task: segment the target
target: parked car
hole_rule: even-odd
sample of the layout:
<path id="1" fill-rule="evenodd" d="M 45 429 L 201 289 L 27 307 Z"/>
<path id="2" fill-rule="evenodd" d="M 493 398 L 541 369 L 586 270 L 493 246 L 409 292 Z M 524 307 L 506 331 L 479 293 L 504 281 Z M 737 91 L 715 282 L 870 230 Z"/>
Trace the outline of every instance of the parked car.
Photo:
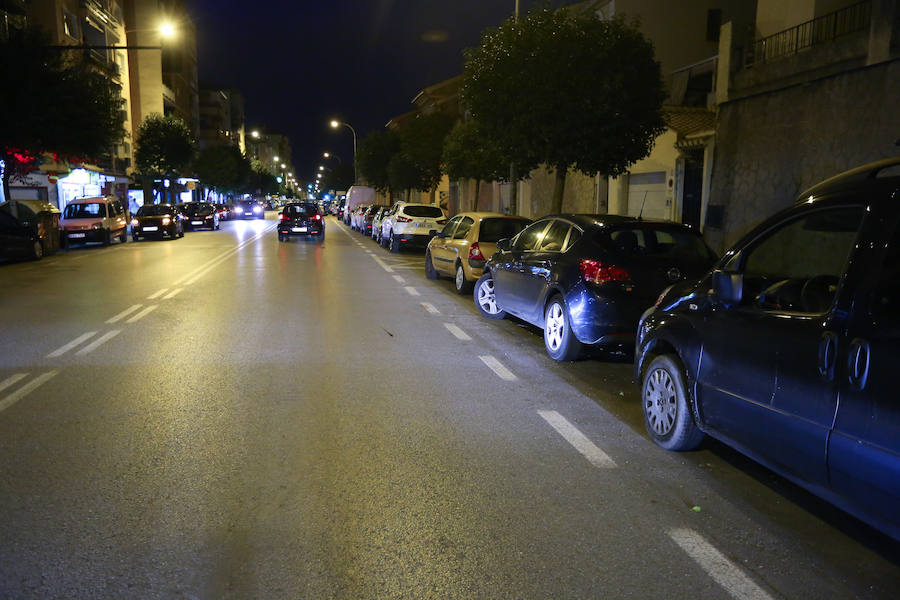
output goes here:
<path id="1" fill-rule="evenodd" d="M 350 214 L 350 226 L 351 230 L 358 231 L 360 230 L 361 224 L 360 226 L 361 214 L 368 209 L 369 205 L 359 205 L 352 210 Z"/>
<path id="2" fill-rule="evenodd" d="M 232 213 L 236 219 L 265 219 L 265 210 L 263 204 L 257 200 L 236 200 L 233 205 L 233 209 Z"/>
<path id="3" fill-rule="evenodd" d="M 80 243 L 97 242 L 109 245 L 114 237 L 123 243 L 127 241 L 128 214 L 119 198 L 111 196 L 106 197 L 90 197 L 75 199 L 65 206 L 60 221 L 61 242 L 63 246 Z"/>
<path id="4" fill-rule="evenodd" d="M 161 239 L 166 235 L 173 239 L 184 236 L 183 217 L 175 206 L 167 204 L 149 204 L 140 207 L 131 222 L 132 228 L 132 240 L 136 242 L 141 238 L 150 236 Z"/>
<path id="5" fill-rule="evenodd" d="M 204 228 L 215 230 L 219 229 L 219 217 L 218 212 L 213 204 L 204 202 L 190 202 L 180 205 L 180 211 L 184 217 L 184 228 L 194 230 Z"/>
<path id="6" fill-rule="evenodd" d="M 391 252 L 399 252 L 402 246 L 412 246 L 424 248 L 429 242 L 431 238 L 431 232 L 446 225 L 447 221 L 442 209 L 435 205 L 402 202 L 396 202 L 383 218 L 382 222 L 381 245 L 389 248 Z"/>
<path id="7" fill-rule="evenodd" d="M 34 223 L 28 219 L 21 219 L 7 210 L 0 210 L 0 259 L 24 259 L 39 260 L 44 256 L 44 245 L 38 230 Z M 10 208 L 6 202 L 1 208 Z"/>
<path id="8" fill-rule="evenodd" d="M 303 236 L 310 237 L 314 235 L 323 240 L 325 232 L 325 222 L 324 217 L 315 203 L 311 202 L 286 203 L 279 215 L 279 221 L 277 229 L 279 241 L 286 241 L 289 236 Z"/>
<path id="9" fill-rule="evenodd" d="M 374 205 L 372 205 L 362 212 L 359 218 L 360 228 L 360 233 L 367 236 L 371 237 L 375 215 L 379 211 L 381 207 Z"/>
<path id="10" fill-rule="evenodd" d="M 683 283 L 667 290 L 643 316 L 638 329 L 635 371 L 642 384 L 642 408 L 647 429 L 655 443 L 670 450 L 690 450 L 709 434 L 800 485 L 900 540 L 900 411 L 893 376 L 898 367 L 897 348 L 900 343 L 900 224 L 896 201 L 900 193 L 900 158 L 863 166 L 830 179 L 802 193 L 795 204 L 762 223 L 734 245 L 699 283 Z"/>
<path id="11" fill-rule="evenodd" d="M 620 347 L 633 345 L 636 326 L 640 316 L 666 286 L 686 278 L 695 280 L 707 271 L 716 258 L 697 231 L 681 224 L 647 221 L 630 217 L 607 215 L 558 215 L 543 218 L 530 225 L 513 238 L 499 240 L 496 252 L 485 266 L 485 272 L 476 283 L 474 295 L 478 309 L 485 317 L 500 318 L 510 314 L 543 329 L 546 351 L 555 360 L 576 360 L 586 346 Z"/>
<path id="12" fill-rule="evenodd" d="M 343 219 L 346 225 L 351 225 L 350 216 L 355 208 L 363 204 L 368 205 L 374 204 L 376 200 L 375 190 L 372 187 L 355 185 L 350 187 L 347 193 L 344 206 L 345 210 Z"/>
<path id="13" fill-rule="evenodd" d="M 474 282 L 482 276 L 485 263 L 496 251 L 496 243 L 501 239 L 513 237 L 531 223 L 531 219 L 488 212 L 467 212 L 454 216 L 429 242 L 425 256 L 425 274 L 430 279 L 437 279 L 440 275 L 453 276 L 457 293 L 466 293 Z"/>
<path id="14" fill-rule="evenodd" d="M 381 229 L 381 225 L 384 215 L 389 211 L 390 207 L 380 206 L 376 212 L 372 222 L 371 238 L 380 244 Z"/>

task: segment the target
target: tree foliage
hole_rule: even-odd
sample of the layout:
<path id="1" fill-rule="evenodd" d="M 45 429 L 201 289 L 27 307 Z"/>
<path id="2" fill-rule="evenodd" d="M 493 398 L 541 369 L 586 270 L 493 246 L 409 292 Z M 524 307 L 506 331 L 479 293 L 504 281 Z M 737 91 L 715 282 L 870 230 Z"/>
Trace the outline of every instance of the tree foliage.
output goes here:
<path id="1" fill-rule="evenodd" d="M 483 34 L 481 46 L 467 51 L 462 95 L 467 108 L 481 124 L 484 134 L 496 140 L 502 151 L 514 161 L 522 173 L 544 164 L 557 170 L 557 182 L 553 203 L 555 212 L 560 211 L 565 175 L 569 168 L 591 175 L 619 176 L 632 164 L 648 155 L 657 136 L 665 129 L 661 109 L 665 95 L 659 64 L 655 59 L 652 45 L 635 26 L 619 18 L 604 21 L 595 14 L 539 8 L 517 22 L 511 19 Z"/>
<path id="2" fill-rule="evenodd" d="M 194 141 L 190 130 L 183 120 L 176 116 L 165 116 L 158 114 L 150 114 L 139 126 L 135 152 L 135 163 L 141 174 L 148 177 L 172 176 L 183 172 L 191 162 L 194 150 Z"/>
<path id="3" fill-rule="evenodd" d="M 324 170 L 321 180 L 321 187 L 325 190 L 347 190 L 354 182 L 354 173 L 352 164 L 339 163 Z"/>
<path id="4" fill-rule="evenodd" d="M 418 172 L 416 185 L 409 186 L 409 189 L 434 190 L 440 182 L 442 177 L 442 158 L 444 141 L 454 125 L 454 118 L 442 113 L 419 114 L 407 123 L 400 131 L 400 143 L 401 153 L 405 155 L 405 161 L 414 166 Z"/>
<path id="5" fill-rule="evenodd" d="M 509 160 L 502 152 L 494 139 L 484 135 L 478 122 L 474 120 L 457 123 L 445 139 L 443 151 L 443 168 L 450 179 L 474 179 L 476 183 L 473 208 L 477 208 L 480 192 L 480 182 L 502 180 L 508 177 Z"/>
<path id="6" fill-rule="evenodd" d="M 42 153 L 52 153 L 62 160 L 93 160 L 113 151 L 113 146 L 122 140 L 125 132 L 120 114 L 122 103 L 120 87 L 106 75 L 84 62 L 82 53 L 51 47 L 49 40 L 40 30 L 30 28 L 22 30 L 10 28 L 8 39 L 0 39 L 0 62 L 3 66 L 3 84 L 0 88 L 0 156 L 7 166 L 3 175 L 4 189 L 8 191 L 9 175 L 21 175 L 38 166 Z"/>
<path id="7" fill-rule="evenodd" d="M 273 194 L 279 192 L 280 186 L 276 179 L 275 175 L 261 160 L 252 160 L 251 165 L 250 176 L 245 188 L 246 193 L 257 194 Z"/>
<path id="8" fill-rule="evenodd" d="M 222 193 L 235 193 L 239 191 L 248 183 L 251 173 L 250 161 L 241 153 L 239 148 L 225 144 L 209 146 L 200 151 L 194 161 L 194 172 L 203 184 Z"/>
<path id="9" fill-rule="evenodd" d="M 374 188 L 380 192 L 388 192 L 391 186 L 389 174 L 389 165 L 392 158 L 400 151 L 400 139 L 396 131 L 384 129 L 386 130 L 374 131 L 366 136 L 360 141 L 357 153 L 357 167 L 361 176 Z"/>

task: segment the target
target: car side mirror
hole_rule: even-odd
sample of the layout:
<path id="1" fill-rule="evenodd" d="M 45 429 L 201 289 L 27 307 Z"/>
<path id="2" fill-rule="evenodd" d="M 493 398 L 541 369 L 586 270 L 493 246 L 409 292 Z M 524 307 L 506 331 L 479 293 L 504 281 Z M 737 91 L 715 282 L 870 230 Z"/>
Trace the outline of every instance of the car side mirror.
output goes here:
<path id="1" fill-rule="evenodd" d="M 743 295 L 743 274 L 739 273 L 731 273 L 719 270 L 713 272 L 712 279 L 713 291 L 716 301 L 725 305 L 733 305 L 741 302 Z"/>
<path id="2" fill-rule="evenodd" d="M 498 241 L 496 245 L 499 251 L 510 251 L 510 238 L 503 238 Z"/>
<path id="3" fill-rule="evenodd" d="M 444 237 L 437 231 L 439 230 L 431 230 L 430 229 L 429 234 L 431 237 L 436 237 L 440 238 Z"/>

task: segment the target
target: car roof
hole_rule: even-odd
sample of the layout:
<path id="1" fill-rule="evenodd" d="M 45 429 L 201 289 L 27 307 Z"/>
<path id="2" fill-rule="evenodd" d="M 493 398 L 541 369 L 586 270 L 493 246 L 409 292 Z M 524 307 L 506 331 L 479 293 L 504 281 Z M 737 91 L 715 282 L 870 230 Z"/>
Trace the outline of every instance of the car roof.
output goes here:
<path id="1" fill-rule="evenodd" d="M 803 203 L 817 197 L 864 188 L 869 189 L 897 189 L 900 185 L 900 156 L 870 163 L 848 170 L 826 179 L 803 191 L 797 196 L 796 203 Z"/>
<path id="2" fill-rule="evenodd" d="M 479 220 L 487 218 L 502 218 L 517 219 L 532 220 L 527 217 L 506 214 L 488 211 L 469 211 L 457 213 L 454 217 L 464 216 Z"/>

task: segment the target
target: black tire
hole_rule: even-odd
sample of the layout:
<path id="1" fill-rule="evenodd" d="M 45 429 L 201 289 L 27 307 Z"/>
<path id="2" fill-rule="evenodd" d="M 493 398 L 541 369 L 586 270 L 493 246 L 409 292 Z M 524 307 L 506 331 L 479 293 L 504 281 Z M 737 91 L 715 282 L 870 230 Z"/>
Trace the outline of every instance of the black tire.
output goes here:
<path id="1" fill-rule="evenodd" d="M 134 242 L 138 242 L 139 240 L 139 236 L 135 235 L 132 236 L 132 241 Z"/>
<path id="2" fill-rule="evenodd" d="M 439 274 L 434 267 L 430 251 L 426 251 L 425 260 L 425 270 L 426 278 L 431 280 L 435 280 L 439 278 Z"/>
<path id="3" fill-rule="evenodd" d="M 549 356 L 557 361 L 574 361 L 580 356 L 583 350 L 583 345 L 576 337 L 572 329 L 571 322 L 566 305 L 560 296 L 554 296 L 545 308 L 544 329 L 544 335 L 545 347 Z"/>
<path id="4" fill-rule="evenodd" d="M 386 237 L 382 235 L 379 239 L 379 244 L 382 248 L 386 248 L 387 246 L 387 239 Z"/>
<path id="5" fill-rule="evenodd" d="M 457 261 L 454 281 L 454 286 L 457 293 L 461 295 L 467 294 L 471 287 L 471 282 L 466 279 L 464 269 L 461 262 Z"/>
<path id="6" fill-rule="evenodd" d="M 484 273 L 477 281 L 474 287 L 473 296 L 476 306 L 483 317 L 494 319 L 502 319 L 506 317 L 507 313 L 496 304 L 494 293 L 493 280 L 490 273 Z"/>
<path id="7" fill-rule="evenodd" d="M 127 230 L 123 230 L 121 234 L 120 234 L 118 238 L 120 243 L 126 243 L 127 241 Z"/>
<path id="8" fill-rule="evenodd" d="M 642 378 L 641 399 L 642 410 L 646 429 L 655 443 L 665 449 L 675 451 L 685 451 L 695 449 L 703 440 L 705 435 L 694 422 L 691 399 L 685 381 L 684 372 L 681 364 L 674 355 L 661 355 L 653 359 L 645 370 Z"/>
<path id="9" fill-rule="evenodd" d="M 111 245 L 111 233 L 109 229 L 105 229 L 107 230 L 104 230 L 103 245 L 107 246 Z"/>
<path id="10" fill-rule="evenodd" d="M 44 253 L 43 249 L 43 245 L 40 239 L 33 240 L 30 259 L 36 261 L 42 258 Z"/>
<path id="11" fill-rule="evenodd" d="M 179 230 L 178 235 L 179 238 L 183 238 L 185 234 L 183 227 Z"/>
<path id="12" fill-rule="evenodd" d="M 279 242 L 283 242 L 284 240 L 284 235 L 280 233 L 278 235 L 278 240 Z"/>
<path id="13" fill-rule="evenodd" d="M 400 249 L 400 241 L 391 231 L 389 239 L 389 251 L 392 253 L 399 253 Z"/>

